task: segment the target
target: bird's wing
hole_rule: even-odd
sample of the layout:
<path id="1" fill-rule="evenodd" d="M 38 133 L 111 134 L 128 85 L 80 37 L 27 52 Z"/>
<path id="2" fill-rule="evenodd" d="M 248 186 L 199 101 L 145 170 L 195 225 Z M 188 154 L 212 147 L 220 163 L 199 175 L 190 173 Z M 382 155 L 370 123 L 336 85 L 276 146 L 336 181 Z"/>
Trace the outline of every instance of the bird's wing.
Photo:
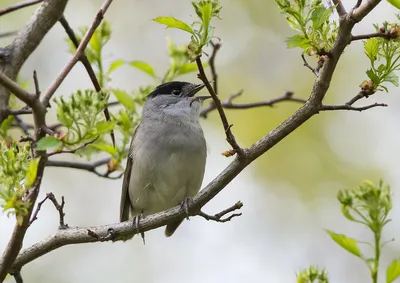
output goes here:
<path id="1" fill-rule="evenodd" d="M 122 187 L 120 206 L 120 222 L 122 222 L 128 220 L 130 211 L 133 207 L 129 195 L 129 187 L 130 179 L 132 172 L 132 166 L 134 161 L 131 155 L 131 149 L 134 141 L 135 135 L 140 125 L 140 123 L 136 128 L 133 136 L 131 142 L 128 154 L 126 167 L 125 169 Z"/>

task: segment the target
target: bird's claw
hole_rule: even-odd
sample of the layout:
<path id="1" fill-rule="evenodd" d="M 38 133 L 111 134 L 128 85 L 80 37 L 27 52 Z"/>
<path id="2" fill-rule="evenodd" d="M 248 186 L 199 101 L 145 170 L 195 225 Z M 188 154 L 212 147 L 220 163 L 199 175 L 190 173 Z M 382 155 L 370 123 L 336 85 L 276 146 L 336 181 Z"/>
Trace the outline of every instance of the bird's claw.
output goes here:
<path id="1" fill-rule="evenodd" d="M 184 212 L 185 210 L 186 215 L 186 219 L 189 220 L 190 220 L 189 217 L 190 213 L 189 215 L 189 209 L 191 198 L 187 197 L 185 197 L 181 203 L 181 208 Z"/>
<path id="2" fill-rule="evenodd" d="M 144 232 L 140 232 L 139 231 L 139 224 L 142 219 L 144 219 L 143 210 L 142 210 L 140 214 L 136 216 L 134 216 L 132 223 L 133 227 L 135 228 L 137 233 L 139 234 L 140 233 L 141 237 L 143 241 L 144 246 L 145 244 L 145 237 Z"/>

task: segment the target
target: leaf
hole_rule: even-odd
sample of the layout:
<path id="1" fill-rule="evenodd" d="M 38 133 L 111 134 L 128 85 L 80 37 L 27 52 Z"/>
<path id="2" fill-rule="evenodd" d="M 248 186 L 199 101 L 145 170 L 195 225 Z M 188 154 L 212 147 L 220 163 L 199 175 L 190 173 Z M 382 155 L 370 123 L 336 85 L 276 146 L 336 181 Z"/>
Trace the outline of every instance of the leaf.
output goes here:
<path id="1" fill-rule="evenodd" d="M 154 71 L 151 65 L 145 62 L 141 61 L 133 61 L 129 63 L 132 66 L 146 73 L 152 77 L 154 78 L 156 76 Z"/>
<path id="2" fill-rule="evenodd" d="M 46 136 L 38 141 L 36 145 L 36 149 L 39 150 L 46 150 L 58 147 L 62 145 L 63 144 L 60 140 L 53 136 Z"/>
<path id="3" fill-rule="evenodd" d="M 110 132 L 114 127 L 114 123 L 110 121 L 103 121 L 99 122 L 95 125 L 97 133 L 98 134 L 102 134 Z"/>
<path id="4" fill-rule="evenodd" d="M 386 283 L 390 283 L 394 281 L 399 277 L 400 273 L 400 260 L 394 260 L 388 267 L 386 273 Z"/>
<path id="5" fill-rule="evenodd" d="M 384 81 L 392 83 L 394 86 L 399 87 L 399 78 L 398 76 L 393 73 L 395 72 L 393 72 L 389 73 L 385 78 Z"/>
<path id="6" fill-rule="evenodd" d="M 170 16 L 166 17 L 158 17 L 152 20 L 154 21 L 167 26 L 167 28 L 175 28 L 183 30 L 189 32 L 190 34 L 194 34 L 194 32 L 192 28 L 189 25 L 182 21 Z"/>
<path id="7" fill-rule="evenodd" d="M 115 148 L 111 145 L 107 144 L 90 144 L 90 146 L 96 148 L 100 150 L 108 153 L 114 156 L 115 154 L 116 156 L 117 152 Z"/>
<path id="8" fill-rule="evenodd" d="M 388 4 L 389 3 L 398 9 L 400 9 L 400 0 L 387 0 Z"/>
<path id="9" fill-rule="evenodd" d="M 313 29 L 316 30 L 320 28 L 329 18 L 332 13 L 332 11 L 331 9 L 327 9 L 324 7 L 319 7 L 315 9 L 312 14 L 311 19 L 313 23 Z"/>
<path id="10" fill-rule="evenodd" d="M 380 42 L 378 38 L 373 38 L 366 40 L 364 43 L 364 47 L 365 53 L 371 61 L 376 61 L 377 59 L 376 57 L 378 54 L 380 46 Z"/>
<path id="11" fill-rule="evenodd" d="M 358 257 L 362 257 L 362 255 L 357 245 L 357 241 L 355 239 L 347 237 L 346 235 L 342 234 L 338 234 L 334 232 L 329 230 L 325 230 L 336 243 L 349 252 L 357 256 Z"/>
<path id="12" fill-rule="evenodd" d="M 380 80 L 379 76 L 375 74 L 375 72 L 371 69 L 370 69 L 366 71 L 367 76 L 371 79 L 374 84 L 377 85 L 379 84 Z"/>
<path id="13" fill-rule="evenodd" d="M 135 105 L 134 100 L 126 91 L 124 91 L 116 89 L 112 89 L 112 92 L 120 103 L 125 107 L 128 109 L 133 110 L 135 109 Z"/>
<path id="14" fill-rule="evenodd" d="M 204 30 L 204 31 L 208 31 L 209 25 L 211 20 L 212 12 L 212 4 L 209 2 L 200 7 L 202 8 L 201 9 L 202 19 Z M 205 44 L 205 42 L 201 42 L 204 44 Z"/>
<path id="15" fill-rule="evenodd" d="M 192 72 L 194 72 L 198 70 L 197 65 L 193 63 L 187 63 L 183 65 L 178 69 L 178 74 L 181 75 L 186 74 Z M 209 66 L 209 64 L 207 63 L 203 63 L 203 68 L 205 68 Z"/>
<path id="16" fill-rule="evenodd" d="M 32 160 L 30 160 L 25 177 L 25 188 L 28 189 L 33 185 L 36 179 L 37 173 L 37 168 L 39 163 L 40 157 Z"/>
<path id="17" fill-rule="evenodd" d="M 124 65 L 125 63 L 125 61 L 121 59 L 117 60 L 116 60 L 112 62 L 107 72 L 109 74 L 116 70 L 118 68 Z"/>
<path id="18" fill-rule="evenodd" d="M 287 48 L 291 48 L 300 47 L 302 48 L 310 46 L 309 45 L 310 41 L 303 36 L 301 35 L 295 35 L 286 39 L 287 47 Z"/>

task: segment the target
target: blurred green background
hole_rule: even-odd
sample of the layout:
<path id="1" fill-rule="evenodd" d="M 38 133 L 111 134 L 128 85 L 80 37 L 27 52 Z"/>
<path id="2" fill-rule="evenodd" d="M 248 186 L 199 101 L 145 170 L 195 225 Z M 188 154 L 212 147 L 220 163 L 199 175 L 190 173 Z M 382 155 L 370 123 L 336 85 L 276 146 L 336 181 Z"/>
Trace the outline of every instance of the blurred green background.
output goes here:
<path id="1" fill-rule="evenodd" d="M 164 238 L 162 230 L 148 232 L 146 246 L 137 238 L 125 243 L 80 245 L 60 249 L 26 266 L 22 273 L 27 282 L 213 282 L 294 282 L 296 271 L 312 264 L 327 268 L 332 282 L 368 282 L 368 269 L 354 257 L 345 253 L 330 240 L 322 228 L 326 228 L 369 241 L 370 237 L 366 230 L 348 223 L 341 215 L 336 196 L 337 190 L 353 187 L 366 178 L 377 182 L 381 177 L 392 186 L 394 194 L 393 222 L 387 230 L 387 238 L 391 239 L 399 233 L 398 204 L 398 161 L 400 156 L 398 127 L 400 118 L 397 108 L 400 102 L 398 89 L 390 87 L 389 94 L 381 93 L 360 102 L 365 104 L 377 101 L 389 104 L 389 108 L 376 108 L 363 112 L 323 112 L 315 116 L 251 165 L 204 209 L 213 214 L 240 200 L 244 201 L 243 216 L 225 224 L 210 223 L 198 218 L 187 221 L 171 239 Z M 286 49 L 285 38 L 292 33 L 273 0 L 223 0 L 222 20 L 214 22 L 216 36 L 221 37 L 223 45 L 216 60 L 219 77 L 219 92 L 223 99 L 243 88 L 245 93 L 235 102 L 254 102 L 279 96 L 290 89 L 296 97 L 308 98 L 315 76 L 303 66 L 299 49 Z M 112 4 L 106 16 L 114 32 L 106 52 L 113 58 L 148 61 L 160 74 L 167 68 L 166 37 L 170 35 L 175 43 L 186 43 L 189 39 L 185 33 L 164 28 L 150 20 L 156 17 L 172 15 L 180 19 L 190 21 L 193 13 L 189 0 L 118 0 Z M 66 221 L 71 226 L 89 226 L 117 222 L 121 180 L 114 181 L 101 179 L 88 173 L 71 170 L 47 168 L 41 195 L 50 191 L 66 198 Z M 249 146 L 289 117 L 300 105 L 292 102 L 284 102 L 275 106 L 246 110 L 228 110 L 227 114 L 235 135 L 242 146 Z M 21 70 L 21 79 L 31 80 L 33 70 L 37 70 L 42 90 L 48 86 L 70 58 L 63 29 L 57 23 Z M 338 66 L 325 101 L 328 104 L 342 104 L 357 94 L 368 64 L 360 41 L 347 48 Z M 219 153 L 228 149 L 218 115 L 215 111 L 202 121 L 209 148 L 209 155 L 204 184 L 213 179 L 230 161 Z M 102 2 L 95 0 L 70 0 L 65 15 L 74 29 L 90 24 Z M 51 234 L 57 227 L 57 215 L 49 203 L 42 210 L 38 220 L 28 232 L 25 247 Z M 152 81 L 145 75 L 130 68 L 122 68 L 116 72 L 110 85 L 129 90 Z M 354 29 L 354 34 L 372 32 L 372 23 L 394 19 L 394 9 L 384 2 Z M 92 87 L 83 66 L 77 65 L 56 94 L 65 96 L 78 88 Z M 27 21 L 36 8 L 31 7 L 0 17 L 0 32 L 20 29 Z M 13 220 L 0 214 L 0 253 L 4 248 L 13 228 Z M 383 264 L 398 256 L 399 244 L 395 242 L 388 245 L 383 256 Z M 17 1 L 1 0 L 0 7 L 6 7 Z M 0 38 L 0 47 L 9 43 L 12 38 Z M 196 81 L 196 74 L 190 74 L 181 79 Z M 356 1 L 344 0 L 345 7 L 350 8 Z M 55 120 L 54 108 L 50 115 Z"/>

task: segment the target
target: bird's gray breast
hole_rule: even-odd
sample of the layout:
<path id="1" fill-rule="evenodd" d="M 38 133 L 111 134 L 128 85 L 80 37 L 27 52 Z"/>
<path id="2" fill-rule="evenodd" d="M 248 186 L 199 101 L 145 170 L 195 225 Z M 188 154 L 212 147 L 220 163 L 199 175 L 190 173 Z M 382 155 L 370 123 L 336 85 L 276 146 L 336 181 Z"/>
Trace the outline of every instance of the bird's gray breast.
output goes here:
<path id="1" fill-rule="evenodd" d="M 199 190 L 203 179 L 206 161 L 206 156 L 207 152 L 205 139 L 197 117 L 193 120 L 189 115 L 188 119 L 184 119 L 159 115 L 160 116 L 148 119 L 143 119 L 139 128 L 136 133 L 132 151 L 133 163 L 129 188 L 129 195 L 134 208 L 133 215 L 138 214 L 142 210 L 145 215 L 159 212 L 177 205 L 186 197 L 194 196 Z"/>

